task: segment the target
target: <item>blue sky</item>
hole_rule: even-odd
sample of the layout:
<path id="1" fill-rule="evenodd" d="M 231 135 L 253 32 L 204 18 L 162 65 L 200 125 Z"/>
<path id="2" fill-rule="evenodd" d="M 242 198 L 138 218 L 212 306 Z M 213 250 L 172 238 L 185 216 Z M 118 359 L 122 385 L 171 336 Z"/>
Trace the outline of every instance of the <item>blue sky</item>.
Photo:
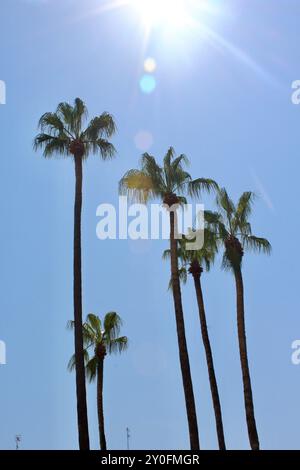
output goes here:
<path id="1" fill-rule="evenodd" d="M 299 27 L 300 5 L 298 0 L 212 0 L 220 13 L 215 17 L 206 16 L 205 22 L 215 33 L 208 37 L 193 29 L 167 38 L 158 28 L 145 46 L 143 27 L 138 14 L 128 7 L 97 15 L 94 10 L 104 2 L 100 0 L 0 0 L 0 79 L 6 82 L 8 103 L 0 106 L 1 155 L 0 164 L 1 263 L 0 338 L 7 344 L 7 365 L 0 367 L 0 449 L 13 449 L 15 434 L 22 434 L 22 449 L 65 449 L 77 447 L 74 376 L 67 372 L 66 366 L 73 349 L 72 334 L 66 330 L 66 323 L 72 316 L 72 250 L 74 171 L 72 161 L 55 159 L 46 161 L 31 149 L 40 114 L 53 110 L 60 101 L 72 101 L 77 95 L 84 99 L 92 116 L 106 110 L 114 114 L 119 130 L 113 141 L 119 153 L 114 161 L 104 163 L 92 156 L 84 167 L 83 266 L 84 312 L 102 314 L 115 309 L 124 319 L 123 332 L 130 338 L 130 348 L 124 356 L 107 358 L 105 374 L 105 404 L 108 446 L 113 449 L 126 448 L 126 426 L 132 430 L 131 447 L 137 449 L 189 448 L 188 435 L 179 365 L 172 299 L 167 290 L 169 275 L 168 265 L 160 260 L 166 242 L 99 241 L 96 237 L 96 208 L 102 202 L 117 203 L 117 183 L 127 169 L 136 166 L 141 152 L 136 148 L 134 138 L 139 131 L 146 130 L 154 136 L 150 152 L 160 159 L 170 145 L 190 158 L 193 177 L 212 177 L 227 188 L 235 200 L 245 190 L 254 190 L 259 194 L 252 220 L 255 233 L 269 238 L 273 247 L 272 257 L 246 255 L 244 263 L 248 344 L 258 430 L 263 449 L 299 449 L 299 368 L 291 363 L 291 342 L 300 338 L 298 274 L 300 258 L 295 246 L 300 227 L 298 219 L 299 131 L 300 107 L 291 103 L 291 83 L 300 77 Z M 203 280 L 209 327 L 223 411 L 226 440 L 229 448 L 248 449 L 236 331 L 234 285 L 231 274 L 220 271 L 219 262 Z M 182 293 L 202 448 L 217 449 L 214 420 L 194 294 L 189 283 Z M 143 94 L 139 87 L 144 60 L 148 55 L 156 59 L 156 88 L 152 94 Z M 91 440 L 94 448 L 98 447 L 95 388 L 92 384 L 88 391 Z M 213 200 L 205 198 L 206 205 L 212 207 Z"/>

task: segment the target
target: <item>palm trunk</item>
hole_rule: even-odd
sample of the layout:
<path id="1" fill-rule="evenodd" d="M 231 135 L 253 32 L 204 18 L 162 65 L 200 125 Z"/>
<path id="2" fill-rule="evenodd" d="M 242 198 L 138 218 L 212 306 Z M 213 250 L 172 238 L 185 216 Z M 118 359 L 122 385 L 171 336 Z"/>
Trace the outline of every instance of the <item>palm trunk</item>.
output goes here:
<path id="1" fill-rule="evenodd" d="M 213 404 L 214 409 L 217 433 L 218 441 L 220 450 L 226 450 L 223 426 L 221 407 L 213 360 L 212 352 L 210 342 L 207 325 L 206 318 L 202 289 L 201 285 L 200 274 L 193 274 L 195 288 L 198 305 L 201 328 L 202 338 L 205 350 L 208 372 Z"/>
<path id="2" fill-rule="evenodd" d="M 181 291 L 178 270 L 177 241 L 175 238 L 175 213 L 171 209 L 170 214 L 170 239 L 171 261 L 171 269 L 173 293 L 177 331 L 180 361 L 183 384 L 188 422 L 190 439 L 191 450 L 199 450 L 200 446 L 199 441 L 198 428 L 195 403 L 189 359 L 186 340 L 184 320 L 182 304 Z"/>
<path id="3" fill-rule="evenodd" d="M 235 275 L 237 302 L 237 319 L 238 335 L 240 355 L 240 359 L 242 371 L 246 417 L 250 444 L 252 450 L 259 450 L 259 440 L 257 431 L 255 418 L 251 383 L 248 360 L 245 326 L 244 307 L 244 291 L 242 273 L 240 268 L 236 268 L 234 273 Z"/>
<path id="4" fill-rule="evenodd" d="M 103 451 L 107 449 L 106 443 L 104 423 L 104 419 L 103 396 L 103 377 L 104 363 L 104 359 L 99 359 L 98 363 L 97 374 L 97 403 L 98 419 L 99 433 L 100 447 Z"/>
<path id="5" fill-rule="evenodd" d="M 75 155 L 75 175 L 76 179 L 75 194 L 74 219 L 74 288 L 73 292 L 74 298 L 74 311 L 75 333 L 75 348 L 76 372 L 77 413 L 79 440 L 79 446 L 80 450 L 89 450 L 89 437 L 86 396 L 85 373 L 83 347 L 82 318 L 82 286 L 81 263 L 81 221 L 82 199 L 82 158 Z"/>

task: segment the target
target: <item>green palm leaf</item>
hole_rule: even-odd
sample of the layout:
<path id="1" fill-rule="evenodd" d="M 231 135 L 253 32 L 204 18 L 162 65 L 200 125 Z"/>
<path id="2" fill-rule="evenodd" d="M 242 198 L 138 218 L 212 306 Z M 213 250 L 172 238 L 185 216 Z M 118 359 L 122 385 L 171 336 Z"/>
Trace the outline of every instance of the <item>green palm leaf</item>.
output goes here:
<path id="1" fill-rule="evenodd" d="M 108 113 L 103 113 L 90 121 L 85 130 L 83 127 L 88 114 L 87 109 L 84 103 L 80 98 L 76 98 L 73 105 L 63 102 L 58 105 L 55 113 L 49 112 L 45 113 L 39 120 L 39 127 L 41 131 L 34 140 L 34 149 L 37 150 L 41 148 L 45 157 L 50 157 L 56 154 L 59 156 L 72 156 L 72 143 L 79 144 L 85 149 L 81 158 L 87 158 L 90 153 L 99 153 L 102 159 L 106 160 L 111 158 L 115 155 L 116 151 L 112 143 L 108 140 L 114 133 L 116 129 L 113 117 Z"/>

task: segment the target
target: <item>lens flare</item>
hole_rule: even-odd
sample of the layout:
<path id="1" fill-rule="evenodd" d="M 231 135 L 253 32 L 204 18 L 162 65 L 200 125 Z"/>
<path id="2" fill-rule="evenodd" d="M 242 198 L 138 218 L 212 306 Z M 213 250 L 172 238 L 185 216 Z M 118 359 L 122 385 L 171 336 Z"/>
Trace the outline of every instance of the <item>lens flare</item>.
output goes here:
<path id="1" fill-rule="evenodd" d="M 157 65 L 155 59 L 154 59 L 150 57 L 144 61 L 144 68 L 145 72 L 150 74 L 156 71 Z"/>
<path id="2" fill-rule="evenodd" d="M 144 152 L 149 150 L 153 144 L 154 138 L 153 140 L 153 135 L 148 131 L 142 130 L 137 133 L 134 139 L 136 148 L 139 150 Z"/>
<path id="3" fill-rule="evenodd" d="M 155 78 L 152 75 L 146 74 L 142 76 L 142 77 L 140 80 L 140 87 L 142 92 L 146 94 L 150 94 L 155 90 L 156 86 L 156 82 Z"/>

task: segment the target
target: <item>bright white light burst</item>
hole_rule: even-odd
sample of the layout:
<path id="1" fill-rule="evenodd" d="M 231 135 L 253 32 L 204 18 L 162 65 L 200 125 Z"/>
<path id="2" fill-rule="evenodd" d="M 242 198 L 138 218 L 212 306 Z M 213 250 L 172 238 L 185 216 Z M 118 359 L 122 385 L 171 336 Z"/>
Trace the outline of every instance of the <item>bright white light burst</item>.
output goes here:
<path id="1" fill-rule="evenodd" d="M 100 13 L 125 7 L 130 7 L 138 14 L 139 18 L 145 27 L 147 37 L 153 29 L 161 30 L 174 33 L 191 28 L 201 28 L 202 24 L 206 23 L 207 18 L 219 14 L 219 4 L 214 0 L 100 0 L 104 3 L 96 10 L 98 14 Z"/>
<path id="2" fill-rule="evenodd" d="M 131 2 L 136 9 L 140 12 L 142 19 L 148 29 L 152 29 L 153 27 L 162 26 L 168 29 L 177 30 L 186 26 L 189 22 L 190 17 L 188 7 L 189 0 L 131 0 Z"/>

